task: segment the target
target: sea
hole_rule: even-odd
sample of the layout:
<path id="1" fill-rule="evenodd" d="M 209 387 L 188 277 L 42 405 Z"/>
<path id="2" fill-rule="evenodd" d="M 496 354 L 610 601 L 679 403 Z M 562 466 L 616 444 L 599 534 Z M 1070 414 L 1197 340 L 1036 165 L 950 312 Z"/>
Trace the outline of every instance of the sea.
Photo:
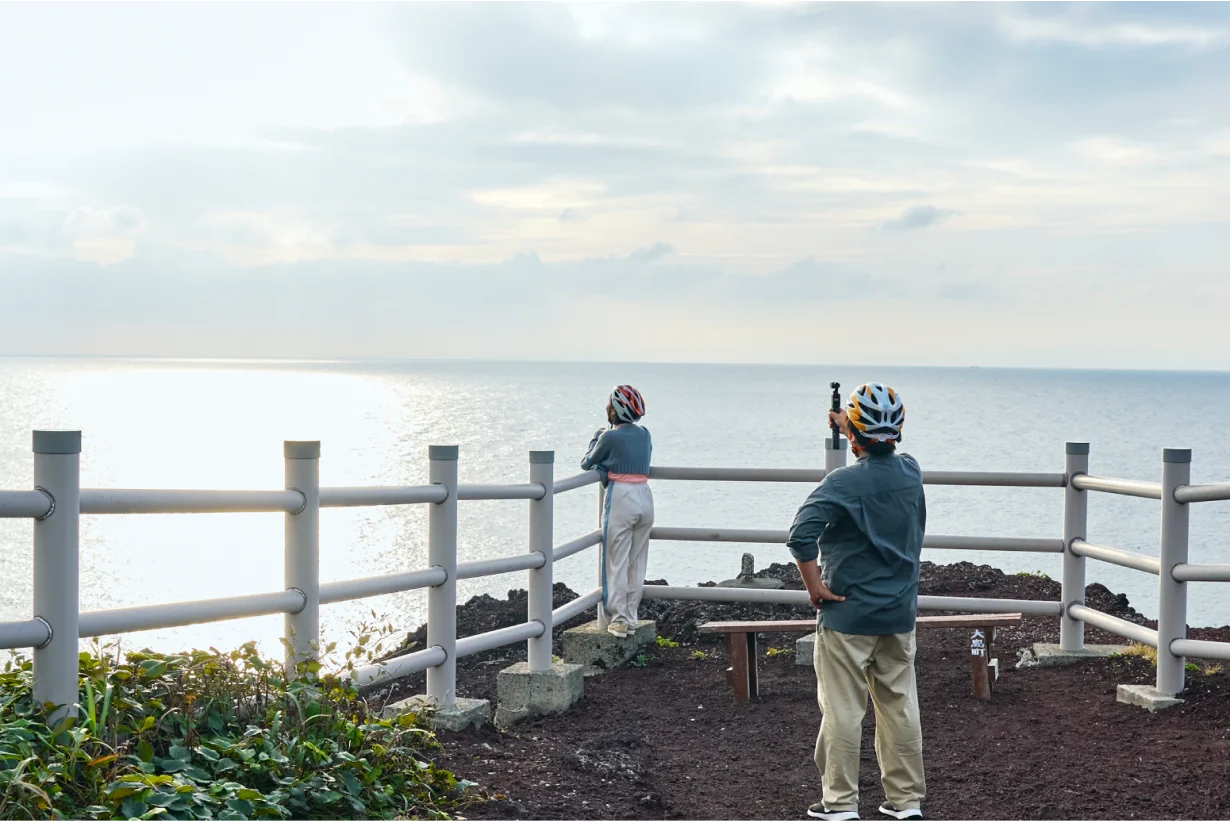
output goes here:
<path id="1" fill-rule="evenodd" d="M 904 448 L 930 470 L 1063 471 L 1065 441 L 1090 442 L 1092 474 L 1159 481 L 1163 447 L 1190 447 L 1194 482 L 1230 481 L 1230 441 L 1222 424 L 1230 415 L 1230 373 L 888 367 L 434 361 L 254 361 L 79 358 L 0 358 L 0 489 L 32 487 L 31 430 L 81 429 L 83 488 L 276 489 L 283 487 L 283 440 L 321 440 L 321 482 L 326 486 L 427 484 L 429 445 L 459 445 L 462 483 L 528 482 L 528 451 L 554 450 L 558 478 L 578 473 L 585 446 L 604 421 L 604 404 L 612 386 L 626 382 L 643 391 L 656 466 L 822 467 L 832 380 L 847 390 L 864 381 L 883 381 L 901 392 L 907 408 Z M 88 610 L 276 591 L 283 588 L 283 514 L 85 516 L 82 520 L 80 607 Z M 426 509 L 413 506 L 322 510 L 321 577 L 327 582 L 426 567 Z M 810 485 L 655 481 L 656 523 L 663 526 L 787 528 Z M 927 488 L 929 534 L 1061 537 L 1062 490 L 932 487 Z M 754 554 L 757 568 L 792 559 L 781 545 L 653 542 L 647 576 L 683 586 L 735 577 L 744 552 Z M 461 502 L 458 559 L 465 562 L 525 552 L 528 502 Z M 280 656 L 281 615 L 131 634 L 118 639 L 124 649 L 234 648 L 249 640 Z M 1157 556 L 1159 502 L 1093 493 L 1089 504 L 1089 541 Z M 355 633 L 380 624 L 412 629 L 426 617 L 424 590 L 324 606 L 322 636 L 343 644 Z M 0 519 L 0 621 L 31 616 L 31 521 Z M 1190 561 L 1230 564 L 1230 502 L 1195 505 L 1191 518 Z M 1018 573 L 1062 574 L 1059 555 L 927 550 L 923 558 L 940 563 L 971 560 Z M 1142 614 L 1156 616 L 1157 578 L 1089 560 L 1088 579 L 1125 594 Z M 597 528 L 597 491 L 592 485 L 555 498 L 556 545 Z M 1193 583 L 1189 595 L 1189 623 L 1203 627 L 1230 624 L 1230 603 L 1214 583 Z M 580 593 L 596 587 L 598 550 L 591 549 L 558 563 L 554 577 Z M 518 573 L 459 582 L 459 602 L 483 593 L 502 598 L 526 582 Z"/>

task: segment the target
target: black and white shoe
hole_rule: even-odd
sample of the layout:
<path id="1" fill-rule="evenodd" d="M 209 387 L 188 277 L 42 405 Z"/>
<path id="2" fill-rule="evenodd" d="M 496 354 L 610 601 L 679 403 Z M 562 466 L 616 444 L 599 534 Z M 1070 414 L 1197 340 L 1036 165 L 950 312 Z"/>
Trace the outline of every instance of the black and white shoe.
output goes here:
<path id="1" fill-rule="evenodd" d="M 878 808 L 880 813 L 886 816 L 897 819 L 909 819 L 912 821 L 920 821 L 924 818 L 921 809 L 917 808 L 898 810 L 889 802 L 885 802 Z"/>
<path id="2" fill-rule="evenodd" d="M 807 815 L 812 818 L 822 819 L 824 821 L 858 821 L 859 817 L 857 810 L 829 810 L 821 803 L 817 803 L 810 806 L 807 811 Z"/>

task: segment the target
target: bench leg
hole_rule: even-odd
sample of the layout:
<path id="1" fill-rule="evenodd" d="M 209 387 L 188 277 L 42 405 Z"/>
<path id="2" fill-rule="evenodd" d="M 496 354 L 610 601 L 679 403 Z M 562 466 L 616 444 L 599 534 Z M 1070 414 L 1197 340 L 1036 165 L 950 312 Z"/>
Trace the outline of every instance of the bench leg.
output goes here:
<path id="1" fill-rule="evenodd" d="M 748 702 L 752 693 L 752 683 L 755 679 L 754 655 L 749 664 L 748 649 L 748 642 L 744 637 L 750 635 L 754 644 L 754 634 L 726 633 L 725 639 L 731 665 L 727 672 L 733 688 L 735 700 L 741 702 Z"/>
<path id="2" fill-rule="evenodd" d="M 981 700 L 989 701 L 991 697 L 991 687 L 990 670 L 988 665 L 991 649 L 991 628 L 977 628 L 971 633 L 970 657 L 973 692 L 974 697 Z"/>
<path id="3" fill-rule="evenodd" d="M 757 634 L 749 631 L 746 635 L 746 645 L 748 657 L 748 672 L 749 694 L 750 699 L 758 701 L 759 697 L 758 688 L 758 667 Z"/>

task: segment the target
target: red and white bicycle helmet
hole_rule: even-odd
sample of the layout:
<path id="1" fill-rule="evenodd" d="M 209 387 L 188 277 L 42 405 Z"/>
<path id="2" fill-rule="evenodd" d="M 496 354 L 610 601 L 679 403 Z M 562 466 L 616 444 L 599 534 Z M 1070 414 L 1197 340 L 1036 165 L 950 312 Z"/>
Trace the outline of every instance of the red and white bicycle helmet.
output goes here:
<path id="1" fill-rule="evenodd" d="M 640 393 L 630 385 L 620 385 L 613 390 L 610 396 L 610 403 L 618 420 L 624 423 L 636 423 L 645 413 L 645 405 L 644 400 Z"/>

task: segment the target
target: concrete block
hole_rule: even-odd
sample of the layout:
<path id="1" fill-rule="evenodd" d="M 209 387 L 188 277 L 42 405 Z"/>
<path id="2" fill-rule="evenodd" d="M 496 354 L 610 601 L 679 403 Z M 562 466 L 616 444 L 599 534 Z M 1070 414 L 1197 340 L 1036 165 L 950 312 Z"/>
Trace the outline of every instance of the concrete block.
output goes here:
<path id="1" fill-rule="evenodd" d="M 1106 658 L 1125 652 L 1129 647 L 1125 645 L 1086 645 L 1081 651 L 1065 651 L 1057 644 L 1036 643 L 1030 649 L 1023 652 L 1017 664 L 1017 669 L 1022 669 L 1068 665 L 1087 659 Z"/>
<path id="2" fill-rule="evenodd" d="M 563 713 L 583 697 L 584 685 L 583 669 L 579 664 L 555 663 L 549 671 L 530 671 L 528 663 L 517 663 L 501 671 L 497 677 L 497 706 L 494 723 L 503 729 L 532 716 Z"/>
<path id="3" fill-rule="evenodd" d="M 795 662 L 797 666 L 802 666 L 813 667 L 815 640 L 815 633 L 810 633 L 798 639 L 795 646 Z"/>
<path id="4" fill-rule="evenodd" d="M 619 638 L 609 633 L 595 621 L 565 631 L 563 638 L 563 658 L 565 662 L 583 666 L 585 676 L 594 675 L 619 666 L 633 659 L 654 643 L 657 636 L 655 621 L 641 619 L 625 638 Z"/>
<path id="5" fill-rule="evenodd" d="M 1117 685 L 1116 702 L 1142 707 L 1152 713 L 1183 703 L 1183 699 L 1159 692 L 1156 688 L 1150 685 Z"/>
<path id="6" fill-rule="evenodd" d="M 382 712 L 382 717 L 387 719 L 409 712 L 424 713 L 428 724 L 432 729 L 459 732 L 471 727 L 479 729 L 491 723 L 492 713 L 489 700 L 457 698 L 453 707 L 440 709 L 434 700 L 423 694 L 419 694 L 386 706 Z"/>

